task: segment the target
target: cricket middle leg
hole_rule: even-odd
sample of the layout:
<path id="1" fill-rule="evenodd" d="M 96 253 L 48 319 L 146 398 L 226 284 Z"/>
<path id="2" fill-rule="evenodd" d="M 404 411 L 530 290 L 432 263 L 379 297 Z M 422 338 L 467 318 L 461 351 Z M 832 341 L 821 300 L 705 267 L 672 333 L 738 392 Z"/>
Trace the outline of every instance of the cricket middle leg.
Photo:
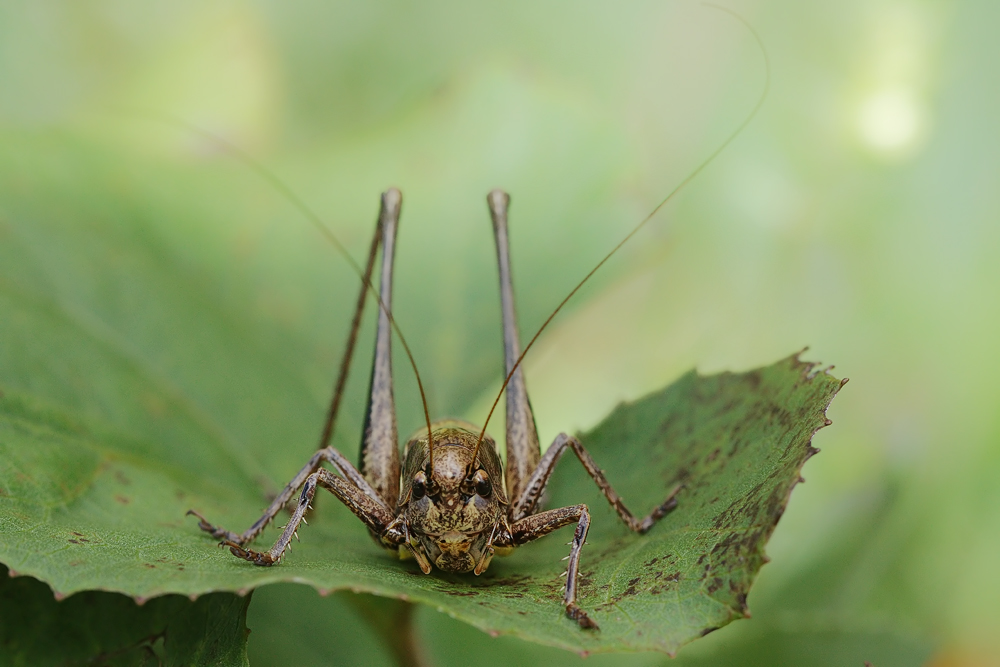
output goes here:
<path id="1" fill-rule="evenodd" d="M 619 495 L 610 484 L 602 471 L 578 439 L 563 433 L 555 439 L 528 480 L 520 497 L 514 497 L 508 514 L 513 522 L 528 516 L 533 512 L 545 489 L 558 461 L 567 448 L 571 448 L 609 503 L 616 511 L 624 523 L 632 530 L 639 533 L 645 533 L 660 519 L 677 506 L 676 496 L 682 488 L 681 484 L 674 485 L 668 493 L 666 499 L 642 519 L 636 519 Z"/>
<path id="2" fill-rule="evenodd" d="M 188 510 L 187 514 L 199 518 L 199 528 L 217 538 L 243 547 L 252 542 L 281 511 L 288 503 L 296 492 L 306 483 L 307 478 L 318 471 L 323 462 L 329 462 L 351 483 L 374 502 L 380 505 L 389 513 L 390 508 L 360 472 L 338 451 L 332 447 L 327 447 L 316 452 L 309 461 L 293 478 L 274 499 L 259 519 L 245 531 L 239 534 L 211 524 L 203 515 L 194 510 Z"/>
<path id="3" fill-rule="evenodd" d="M 312 502 L 317 488 L 321 486 L 329 490 L 375 533 L 383 534 L 395 517 L 382 503 L 376 502 L 355 485 L 325 469 L 320 469 L 307 477 L 303 485 L 299 500 L 281 535 L 271 549 L 262 552 L 246 549 L 240 544 L 228 541 L 223 542 L 234 555 L 261 566 L 269 566 L 280 561 L 285 551 L 290 548 L 291 539 L 297 536 L 297 530 Z"/>

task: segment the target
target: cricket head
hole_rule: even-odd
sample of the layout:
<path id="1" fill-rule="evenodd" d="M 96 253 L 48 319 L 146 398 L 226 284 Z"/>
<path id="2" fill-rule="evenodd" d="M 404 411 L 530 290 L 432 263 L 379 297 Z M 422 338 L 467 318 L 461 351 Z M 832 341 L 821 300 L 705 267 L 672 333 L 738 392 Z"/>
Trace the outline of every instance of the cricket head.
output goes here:
<path id="1" fill-rule="evenodd" d="M 475 426 L 462 422 L 451 421 L 436 423 L 432 433 L 433 457 L 429 449 L 426 428 L 408 441 L 403 465 L 400 504 L 411 534 L 417 543 L 411 546 L 422 549 L 429 560 L 441 570 L 452 572 L 484 571 L 492 552 L 487 546 L 506 513 L 507 500 L 500 460 L 494 442 L 488 436 L 473 459 L 479 434 Z"/>

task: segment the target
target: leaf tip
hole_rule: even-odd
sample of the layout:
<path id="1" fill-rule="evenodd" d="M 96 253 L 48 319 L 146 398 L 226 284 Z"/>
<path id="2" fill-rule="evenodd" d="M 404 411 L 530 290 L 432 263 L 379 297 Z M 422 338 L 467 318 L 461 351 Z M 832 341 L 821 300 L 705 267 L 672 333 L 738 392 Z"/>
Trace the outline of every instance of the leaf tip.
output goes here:
<path id="1" fill-rule="evenodd" d="M 53 593 L 54 597 L 57 602 L 61 602 L 62 601 L 67 597 L 66 594 L 53 589 Z"/>
<path id="2" fill-rule="evenodd" d="M 743 591 L 737 594 L 736 599 L 739 606 L 738 612 L 742 618 L 748 619 L 753 618 L 747 603 L 747 591 Z"/>

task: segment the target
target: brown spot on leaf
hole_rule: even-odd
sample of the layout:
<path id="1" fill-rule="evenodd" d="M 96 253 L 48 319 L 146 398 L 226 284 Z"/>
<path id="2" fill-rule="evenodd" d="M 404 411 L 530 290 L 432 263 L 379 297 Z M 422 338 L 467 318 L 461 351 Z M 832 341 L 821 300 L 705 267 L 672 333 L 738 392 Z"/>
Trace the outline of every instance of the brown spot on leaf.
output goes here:
<path id="1" fill-rule="evenodd" d="M 129 497 L 122 495 L 116 495 L 114 498 L 116 502 L 117 502 L 123 505 L 127 505 L 132 501 Z"/>

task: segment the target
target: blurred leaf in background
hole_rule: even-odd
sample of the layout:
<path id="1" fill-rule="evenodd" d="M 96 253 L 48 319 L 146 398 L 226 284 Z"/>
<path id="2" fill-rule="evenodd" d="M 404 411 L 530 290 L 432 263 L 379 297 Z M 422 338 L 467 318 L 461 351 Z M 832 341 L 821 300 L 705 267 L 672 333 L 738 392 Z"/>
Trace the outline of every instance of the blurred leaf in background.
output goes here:
<path id="1" fill-rule="evenodd" d="M 175 114 L 246 147 L 292 185 L 361 256 L 378 192 L 393 183 L 406 193 L 395 310 L 422 366 L 433 412 L 481 420 L 499 382 L 500 344 L 492 245 L 481 199 L 494 186 L 513 193 L 512 239 L 522 332 L 532 332 L 574 283 L 740 121 L 763 84 L 760 53 L 736 21 L 695 3 L 508 3 L 492 8 L 460 3 L 86 2 L 0 1 L 1 245 L 34 234 L 55 219 L 79 219 L 79 231 L 37 256 L 7 257 L 0 293 L 5 300 L 49 298 L 51 317 L 75 317 L 91 326 L 97 346 L 110 335 L 156 353 L 154 371 L 195 392 L 195 413 L 218 419 L 235 452 L 269 484 L 279 484 L 313 447 L 354 289 L 353 276 L 279 197 L 206 142 L 142 118 Z M 755 618 L 714 633 L 679 653 L 693 664 L 798 664 L 824 654 L 835 664 L 997 665 L 1000 525 L 997 360 L 1000 143 L 997 8 L 984 1 L 937 3 L 906 0 L 830 3 L 763 1 L 728 4 L 756 27 L 772 61 L 772 92 L 761 114 L 724 154 L 578 296 L 528 358 L 526 370 L 543 442 L 558 432 L 590 428 L 616 404 L 666 384 L 695 365 L 703 372 L 757 367 L 804 345 L 854 381 L 830 414 L 837 424 L 816 439 L 824 453 L 811 463 L 770 545 L 771 558 L 749 600 Z M 170 344 L 174 322 L 155 320 L 161 287 L 132 281 L 128 256 L 107 256 L 92 280 L 60 284 L 56 268 L 74 264 L 95 220 L 151 220 L 190 275 L 187 326 L 197 327 L 199 308 L 216 301 L 255 318 L 238 322 L 244 353 L 258 353 L 280 383 L 262 388 L 237 367 Z M 258 590 L 249 611 L 251 660 L 278 665 L 293 610 L 302 611 L 344 655 L 358 655 L 364 620 L 346 594 L 322 600 L 310 591 L 281 588 Z M 510 656 L 511 664 L 576 658 L 509 639 L 493 640 L 427 609 L 416 615 L 426 652 L 441 664 L 459 663 L 474 651 Z M 71 383 L 44 386 L 16 351 L 0 343 L 0 386 L 41 394 L 82 416 L 125 407 L 81 394 Z M 105 280 L 135 288 L 130 298 L 101 313 L 82 309 Z M 361 401 L 355 387 L 334 444 L 356 448 Z M 398 369 L 401 431 L 419 423 L 412 381 Z M 219 365 L 218 379 L 207 387 L 184 386 L 184 368 L 193 361 Z M 154 429 L 150 415 L 176 408 L 169 395 L 146 397 L 146 415 L 120 415 Z M 74 351 L 51 341 L 51 367 L 73 368 Z M 662 657 L 639 655 L 635 664 L 659 663 Z M 196 227 L 201 245 L 184 244 Z M 300 664 L 323 662 L 315 651 Z"/>
<path id="2" fill-rule="evenodd" d="M 245 620 L 250 598 L 224 593 L 213 593 L 193 601 L 178 595 L 161 596 L 141 606 L 127 596 L 91 590 L 57 602 L 48 586 L 30 577 L 16 576 L 5 567 L 0 568 L 0 665 L 54 665 L 165 665 L 181 667 L 193 665 L 247 665 L 247 629 Z"/>

